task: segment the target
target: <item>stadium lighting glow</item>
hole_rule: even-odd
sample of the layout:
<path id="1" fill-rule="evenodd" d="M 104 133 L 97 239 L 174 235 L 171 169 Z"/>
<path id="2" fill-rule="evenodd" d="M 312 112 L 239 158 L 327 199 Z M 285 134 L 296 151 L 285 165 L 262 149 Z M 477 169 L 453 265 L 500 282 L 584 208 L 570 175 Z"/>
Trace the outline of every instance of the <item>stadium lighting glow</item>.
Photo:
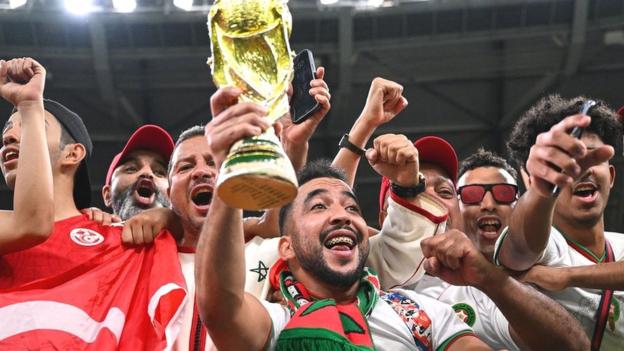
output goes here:
<path id="1" fill-rule="evenodd" d="M 174 0 L 173 2 L 174 6 L 186 11 L 191 11 L 193 4 L 193 0 Z"/>
<path id="2" fill-rule="evenodd" d="M 113 0 L 113 5 L 116 11 L 124 13 L 128 13 L 133 12 L 136 8 L 137 4 L 136 0 Z"/>
<path id="3" fill-rule="evenodd" d="M 93 0 L 65 0 L 64 5 L 67 11 L 74 14 L 80 15 L 84 15 L 94 10 Z"/>
<path id="4" fill-rule="evenodd" d="M 27 0 L 9 0 L 9 8 L 11 9 L 15 9 L 24 5 L 27 3 Z"/>
<path id="5" fill-rule="evenodd" d="M 330 5 L 335 4 L 339 1 L 337 0 L 320 0 L 320 3 L 323 5 Z"/>
<path id="6" fill-rule="evenodd" d="M 383 5 L 384 1 L 385 0 L 368 0 L 368 5 L 372 7 L 379 7 Z"/>

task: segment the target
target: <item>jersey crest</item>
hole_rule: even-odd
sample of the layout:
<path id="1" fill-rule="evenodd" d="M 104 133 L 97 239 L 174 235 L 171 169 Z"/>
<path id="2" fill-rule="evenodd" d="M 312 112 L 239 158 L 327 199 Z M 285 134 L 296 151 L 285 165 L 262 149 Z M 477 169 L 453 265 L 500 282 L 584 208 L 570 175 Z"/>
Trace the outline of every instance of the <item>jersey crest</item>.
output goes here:
<path id="1" fill-rule="evenodd" d="M 70 237 L 72 241 L 79 245 L 89 247 L 98 245 L 104 242 L 104 236 L 101 234 L 93 230 L 84 228 L 74 228 L 70 233 Z"/>
<path id="2" fill-rule="evenodd" d="M 465 303 L 458 303 L 452 306 L 452 307 L 456 314 L 458 318 L 471 327 L 473 327 L 476 321 L 476 314 L 474 309 L 469 305 Z"/>

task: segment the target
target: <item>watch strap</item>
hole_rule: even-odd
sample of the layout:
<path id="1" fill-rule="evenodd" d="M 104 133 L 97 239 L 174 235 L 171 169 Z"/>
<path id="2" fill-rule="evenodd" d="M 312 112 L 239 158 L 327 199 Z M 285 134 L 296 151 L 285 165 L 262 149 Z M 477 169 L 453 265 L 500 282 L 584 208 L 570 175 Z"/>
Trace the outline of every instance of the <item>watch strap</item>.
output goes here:
<path id="1" fill-rule="evenodd" d="M 366 151 L 366 150 L 361 148 L 354 144 L 349 141 L 349 135 L 345 134 L 341 139 L 339 142 L 338 146 L 341 148 L 346 148 L 356 154 L 360 156 L 364 156 Z"/>

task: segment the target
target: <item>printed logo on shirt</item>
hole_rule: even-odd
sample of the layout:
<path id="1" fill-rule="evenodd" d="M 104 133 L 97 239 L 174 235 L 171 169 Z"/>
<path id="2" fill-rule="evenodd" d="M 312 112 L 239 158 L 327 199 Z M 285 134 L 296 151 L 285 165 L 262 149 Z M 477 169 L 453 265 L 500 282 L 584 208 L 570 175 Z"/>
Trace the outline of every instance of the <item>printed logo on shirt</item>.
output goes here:
<path id="1" fill-rule="evenodd" d="M 77 244 L 83 246 L 95 246 L 102 243 L 104 239 L 103 235 L 95 231 L 89 229 L 83 228 L 74 228 L 70 233 L 70 238 Z"/>
<path id="2" fill-rule="evenodd" d="M 474 310 L 470 305 L 463 303 L 459 303 L 452 306 L 452 307 L 456 314 L 458 318 L 468 325 L 472 328 L 476 320 L 476 314 Z"/>
<path id="3" fill-rule="evenodd" d="M 620 316 L 620 305 L 616 297 L 614 296 L 611 303 L 609 313 L 608 319 L 608 323 L 609 329 L 613 332 L 615 332 L 615 322 L 617 322 Z"/>
<path id="4" fill-rule="evenodd" d="M 268 271 L 269 269 L 262 261 L 258 261 L 258 265 L 255 269 L 250 269 L 251 272 L 259 274 L 258 275 L 257 282 L 261 282 L 267 278 Z"/>

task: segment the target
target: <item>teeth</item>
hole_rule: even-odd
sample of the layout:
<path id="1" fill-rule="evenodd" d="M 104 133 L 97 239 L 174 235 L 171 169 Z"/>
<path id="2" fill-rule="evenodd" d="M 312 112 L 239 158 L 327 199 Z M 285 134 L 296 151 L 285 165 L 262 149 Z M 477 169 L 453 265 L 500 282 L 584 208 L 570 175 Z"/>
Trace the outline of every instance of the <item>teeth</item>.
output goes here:
<path id="1" fill-rule="evenodd" d="M 18 157 L 18 153 L 14 151 L 10 151 L 5 154 L 5 160 L 8 160 L 14 157 L 16 158 Z"/>
<path id="2" fill-rule="evenodd" d="M 336 237 L 329 240 L 326 245 L 330 247 L 341 244 L 345 244 L 349 246 L 353 246 L 354 244 L 353 240 L 351 238 L 342 236 L 340 237 Z"/>

